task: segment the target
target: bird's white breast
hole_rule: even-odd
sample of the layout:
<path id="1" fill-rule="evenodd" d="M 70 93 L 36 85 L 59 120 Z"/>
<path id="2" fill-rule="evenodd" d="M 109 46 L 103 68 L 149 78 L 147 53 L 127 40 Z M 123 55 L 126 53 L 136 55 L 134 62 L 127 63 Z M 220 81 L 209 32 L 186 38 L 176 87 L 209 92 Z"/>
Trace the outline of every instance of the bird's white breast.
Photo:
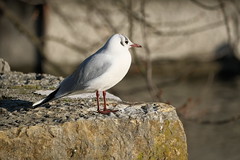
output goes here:
<path id="1" fill-rule="evenodd" d="M 130 67 L 131 63 L 131 56 L 129 51 L 127 49 L 125 52 L 121 53 L 121 52 L 116 55 L 117 54 L 107 54 L 104 56 L 104 60 L 111 62 L 111 66 L 108 68 L 106 72 L 99 77 L 90 81 L 89 82 L 89 87 L 85 89 L 88 90 L 93 90 L 104 91 L 112 87 L 122 80 L 127 73 Z"/>

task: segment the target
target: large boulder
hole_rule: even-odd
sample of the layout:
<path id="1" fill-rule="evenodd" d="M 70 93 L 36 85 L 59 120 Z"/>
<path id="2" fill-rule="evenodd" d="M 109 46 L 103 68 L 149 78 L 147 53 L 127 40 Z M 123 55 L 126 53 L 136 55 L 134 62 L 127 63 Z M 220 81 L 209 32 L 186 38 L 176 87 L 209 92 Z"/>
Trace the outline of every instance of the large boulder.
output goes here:
<path id="1" fill-rule="evenodd" d="M 33 93 L 39 89 L 50 89 L 63 79 L 49 75 L 29 74 L 24 74 L 16 72 L 9 72 L 4 74 L 0 75 L 0 116 L 0 159 L 6 160 L 9 159 L 107 159 L 127 160 L 138 159 L 152 159 L 183 160 L 187 159 L 187 147 L 186 138 L 182 124 L 177 115 L 174 107 L 170 105 L 162 103 L 134 103 L 119 101 L 108 99 L 108 107 L 113 108 L 119 111 L 108 115 L 103 115 L 96 112 L 96 103 L 94 98 L 75 99 L 65 98 L 51 102 L 41 107 L 33 109 L 31 106 L 32 102 L 41 99 L 43 96 Z"/>

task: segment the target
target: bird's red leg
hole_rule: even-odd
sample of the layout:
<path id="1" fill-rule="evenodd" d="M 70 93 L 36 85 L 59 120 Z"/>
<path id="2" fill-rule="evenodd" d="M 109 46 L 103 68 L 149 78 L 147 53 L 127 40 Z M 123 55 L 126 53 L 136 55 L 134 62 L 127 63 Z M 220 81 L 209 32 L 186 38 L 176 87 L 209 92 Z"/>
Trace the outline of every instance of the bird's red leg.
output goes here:
<path id="1" fill-rule="evenodd" d="M 99 109 L 99 106 L 98 108 L 98 112 L 102 114 L 108 114 L 113 111 L 107 109 L 106 104 L 106 91 L 101 92 L 103 93 L 104 107 L 102 111 Z"/>
<path id="2" fill-rule="evenodd" d="M 101 92 L 103 93 L 104 104 L 104 108 L 103 111 L 107 111 L 106 102 L 106 91 Z"/>
<path id="3" fill-rule="evenodd" d="M 101 92 L 103 93 L 104 107 L 102 111 L 99 109 L 99 101 L 98 100 L 99 96 L 98 92 L 96 93 L 97 97 L 98 108 L 98 112 L 102 114 L 109 114 L 111 112 L 115 112 L 118 110 L 111 110 L 107 109 L 106 98 L 106 91 Z"/>
<path id="4" fill-rule="evenodd" d="M 96 95 L 97 105 L 97 111 L 100 112 L 99 101 L 99 93 L 100 92 L 96 91 Z"/>
<path id="5" fill-rule="evenodd" d="M 106 91 L 103 91 L 104 107 L 103 112 L 105 112 L 105 114 L 109 114 L 111 112 L 115 112 L 119 110 L 113 110 L 107 109 L 106 98 Z"/>

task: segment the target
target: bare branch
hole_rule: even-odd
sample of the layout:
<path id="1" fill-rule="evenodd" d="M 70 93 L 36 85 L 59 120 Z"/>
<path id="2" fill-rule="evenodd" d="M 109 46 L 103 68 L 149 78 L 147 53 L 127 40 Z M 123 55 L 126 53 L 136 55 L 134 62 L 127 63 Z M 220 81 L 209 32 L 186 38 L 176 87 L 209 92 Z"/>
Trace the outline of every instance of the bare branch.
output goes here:
<path id="1" fill-rule="evenodd" d="M 217 0 L 219 1 L 221 10 L 223 15 L 225 27 L 226 27 L 226 31 L 228 39 L 228 43 L 231 44 L 231 40 L 230 27 L 228 21 L 229 23 L 228 17 L 226 12 L 226 8 L 225 3 L 221 0 Z"/>
<path id="2" fill-rule="evenodd" d="M 217 27 L 222 27 L 223 24 L 224 26 L 224 22 L 225 21 L 221 20 L 200 26 L 192 28 L 190 28 L 183 30 L 176 30 L 166 31 L 160 30 L 156 27 L 152 25 L 152 24 L 135 12 L 130 10 L 129 9 L 128 7 L 123 4 L 125 3 L 121 3 L 121 10 L 123 10 L 125 11 L 124 14 L 127 10 L 128 15 L 131 14 L 131 15 L 134 19 L 135 20 L 141 23 L 145 22 L 144 23 L 147 28 L 157 35 L 162 36 L 168 37 L 175 36 L 182 36 L 191 35 L 206 31 L 212 29 L 219 28 Z M 189 23 L 185 23 L 182 25 L 189 25 Z"/>
<path id="3" fill-rule="evenodd" d="M 235 7 L 239 15 L 240 13 L 240 8 L 236 1 L 237 0 L 231 0 L 231 2 L 232 2 L 234 7 Z"/>
<path id="4" fill-rule="evenodd" d="M 221 3 L 217 4 L 213 6 L 207 5 L 197 0 L 189 0 L 192 2 L 196 5 L 202 8 L 209 10 L 216 10 L 220 8 L 221 7 Z"/>
<path id="5" fill-rule="evenodd" d="M 132 0 L 129 0 L 127 14 L 129 26 L 129 32 L 128 30 L 129 38 L 132 39 L 133 39 L 133 31 L 134 25 L 133 20 L 134 20 L 130 11 L 132 11 L 133 7 L 132 9 Z M 134 58 L 137 67 L 142 77 L 145 79 L 145 69 L 143 64 L 137 56 L 136 54 L 136 50 L 133 48 L 132 54 L 133 56 L 133 60 Z M 119 2 L 123 4 L 124 3 L 122 0 L 120 1 Z"/>
<path id="6" fill-rule="evenodd" d="M 51 10 L 52 11 L 58 15 L 58 17 L 61 21 L 66 27 L 69 30 L 67 30 L 70 34 L 73 37 L 77 37 L 77 35 L 81 32 L 77 32 L 77 31 L 73 24 L 71 20 L 72 20 L 70 16 L 64 15 L 66 14 L 62 12 L 61 7 L 59 7 L 57 1 L 49 1 L 49 3 L 48 3 Z M 84 40 L 85 38 L 85 41 L 89 41 L 88 40 L 85 36 Z"/>
<path id="7" fill-rule="evenodd" d="M 232 0 L 230 1 L 234 7 L 236 11 L 236 13 L 231 15 L 233 16 L 231 17 L 233 21 L 234 26 L 232 30 L 233 30 L 234 35 L 232 44 L 234 52 L 237 55 L 235 56 L 239 58 L 239 50 L 236 48 L 238 48 L 237 46 L 239 45 L 240 35 L 239 25 L 240 13 L 240 8 L 238 4 L 235 0 Z"/>
<path id="8" fill-rule="evenodd" d="M 16 15 L 8 8 L 7 7 L 3 1 L 0 1 L 0 8 L 5 17 L 11 22 L 18 31 L 28 38 L 29 41 L 39 50 L 41 54 L 43 59 L 46 60 L 47 60 L 46 55 L 45 57 L 44 51 L 42 47 L 42 42 L 35 34 L 30 31 L 24 26 Z M 52 63 L 49 61 L 47 61 L 56 71 L 62 74 L 63 74 L 63 71 L 59 69 L 59 68 L 56 64 Z"/>
<path id="9" fill-rule="evenodd" d="M 199 21 L 200 20 L 203 18 L 204 14 L 205 13 L 201 12 L 195 15 L 192 15 L 194 16 L 187 19 L 179 20 L 178 21 L 174 20 L 170 21 L 172 20 L 165 21 L 155 22 L 150 23 L 155 26 L 155 25 L 159 26 L 163 27 L 162 26 L 166 27 L 177 28 L 187 26 Z"/>
<path id="10" fill-rule="evenodd" d="M 111 31 L 111 32 L 115 33 L 119 32 L 118 31 L 117 27 L 114 26 L 112 21 L 111 20 L 108 15 L 108 13 L 105 13 L 107 12 L 102 9 L 97 8 L 99 7 L 94 8 L 96 9 L 99 14 L 98 14 L 103 21 L 103 23 L 104 21 L 106 25 L 105 26 L 109 28 Z"/>
<path id="11" fill-rule="evenodd" d="M 145 69 L 144 66 L 146 66 L 142 63 L 136 55 L 136 51 L 133 47 L 133 52 L 132 54 L 134 58 L 136 66 L 140 72 L 141 75 L 146 82 L 147 86 L 148 86 L 148 90 L 152 98 L 154 99 L 156 94 L 155 94 L 153 85 L 152 78 L 152 68 L 151 64 L 150 51 L 147 42 L 147 40 L 145 40 L 144 43 L 144 48 L 146 51 L 148 47 L 148 56 L 147 65 Z M 127 18 L 128 16 L 129 30 L 129 38 L 132 39 L 133 35 L 134 24 L 133 21 L 134 20 L 132 16 L 131 12 L 128 12 Z M 132 4 L 132 0 L 129 0 L 128 3 L 128 10 L 126 11 L 132 11 L 133 9 Z M 143 32 L 144 32 L 143 35 L 144 39 L 148 37 L 145 37 L 146 33 L 144 29 Z M 142 7 L 144 5 L 143 3 Z M 123 3 L 122 0 L 121 2 Z"/>
<path id="12" fill-rule="evenodd" d="M 144 48 L 146 52 L 147 56 L 146 75 L 146 80 L 148 88 L 149 91 L 152 98 L 155 99 L 157 94 L 157 90 L 159 90 L 156 85 L 155 85 L 153 81 L 152 68 L 151 53 L 148 43 L 148 36 L 146 31 L 145 22 L 144 24 L 145 20 L 145 16 L 146 18 L 145 11 L 145 0 L 142 0 L 141 3 L 141 12 L 143 19 L 142 26 L 142 30 L 143 42 Z"/>
<path id="13" fill-rule="evenodd" d="M 174 36 L 182 36 L 191 35 L 199 33 L 210 30 L 210 29 L 214 29 L 217 28 L 222 27 L 222 26 L 224 23 L 225 22 L 221 20 L 219 21 L 218 21 L 211 23 L 201 26 L 196 27 L 194 28 L 190 28 L 185 30 L 173 31 L 175 30 L 171 31 L 167 31 L 155 30 L 155 32 L 154 33 L 161 36 L 167 36 L 165 37 Z"/>
<path id="14" fill-rule="evenodd" d="M 58 37 L 54 36 L 50 36 L 48 35 L 46 36 L 45 36 L 41 39 L 44 41 L 48 41 L 46 40 L 51 41 L 53 41 L 63 45 L 69 48 L 74 50 L 79 53 L 83 53 L 85 56 L 87 52 L 88 51 L 84 48 L 78 46 L 80 45 L 77 45 L 68 41 L 65 39 Z"/>
<path id="15" fill-rule="evenodd" d="M 42 51 L 41 42 L 35 34 L 31 32 L 24 26 L 16 15 L 7 7 L 3 1 L 0 1 L 0 8 L 4 15 L 14 26 L 18 31 L 26 36 L 38 49 Z"/>

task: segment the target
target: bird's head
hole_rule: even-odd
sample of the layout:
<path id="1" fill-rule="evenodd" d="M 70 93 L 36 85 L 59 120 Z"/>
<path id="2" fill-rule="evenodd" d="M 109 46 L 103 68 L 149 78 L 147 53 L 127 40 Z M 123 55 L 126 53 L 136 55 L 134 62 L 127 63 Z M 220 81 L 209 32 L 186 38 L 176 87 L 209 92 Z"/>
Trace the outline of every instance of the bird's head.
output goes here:
<path id="1" fill-rule="evenodd" d="M 110 37 L 106 44 L 109 45 L 107 46 L 111 48 L 124 49 L 128 49 L 134 47 L 142 47 L 141 45 L 131 42 L 128 37 L 125 36 L 121 34 L 114 34 L 114 35 Z"/>

